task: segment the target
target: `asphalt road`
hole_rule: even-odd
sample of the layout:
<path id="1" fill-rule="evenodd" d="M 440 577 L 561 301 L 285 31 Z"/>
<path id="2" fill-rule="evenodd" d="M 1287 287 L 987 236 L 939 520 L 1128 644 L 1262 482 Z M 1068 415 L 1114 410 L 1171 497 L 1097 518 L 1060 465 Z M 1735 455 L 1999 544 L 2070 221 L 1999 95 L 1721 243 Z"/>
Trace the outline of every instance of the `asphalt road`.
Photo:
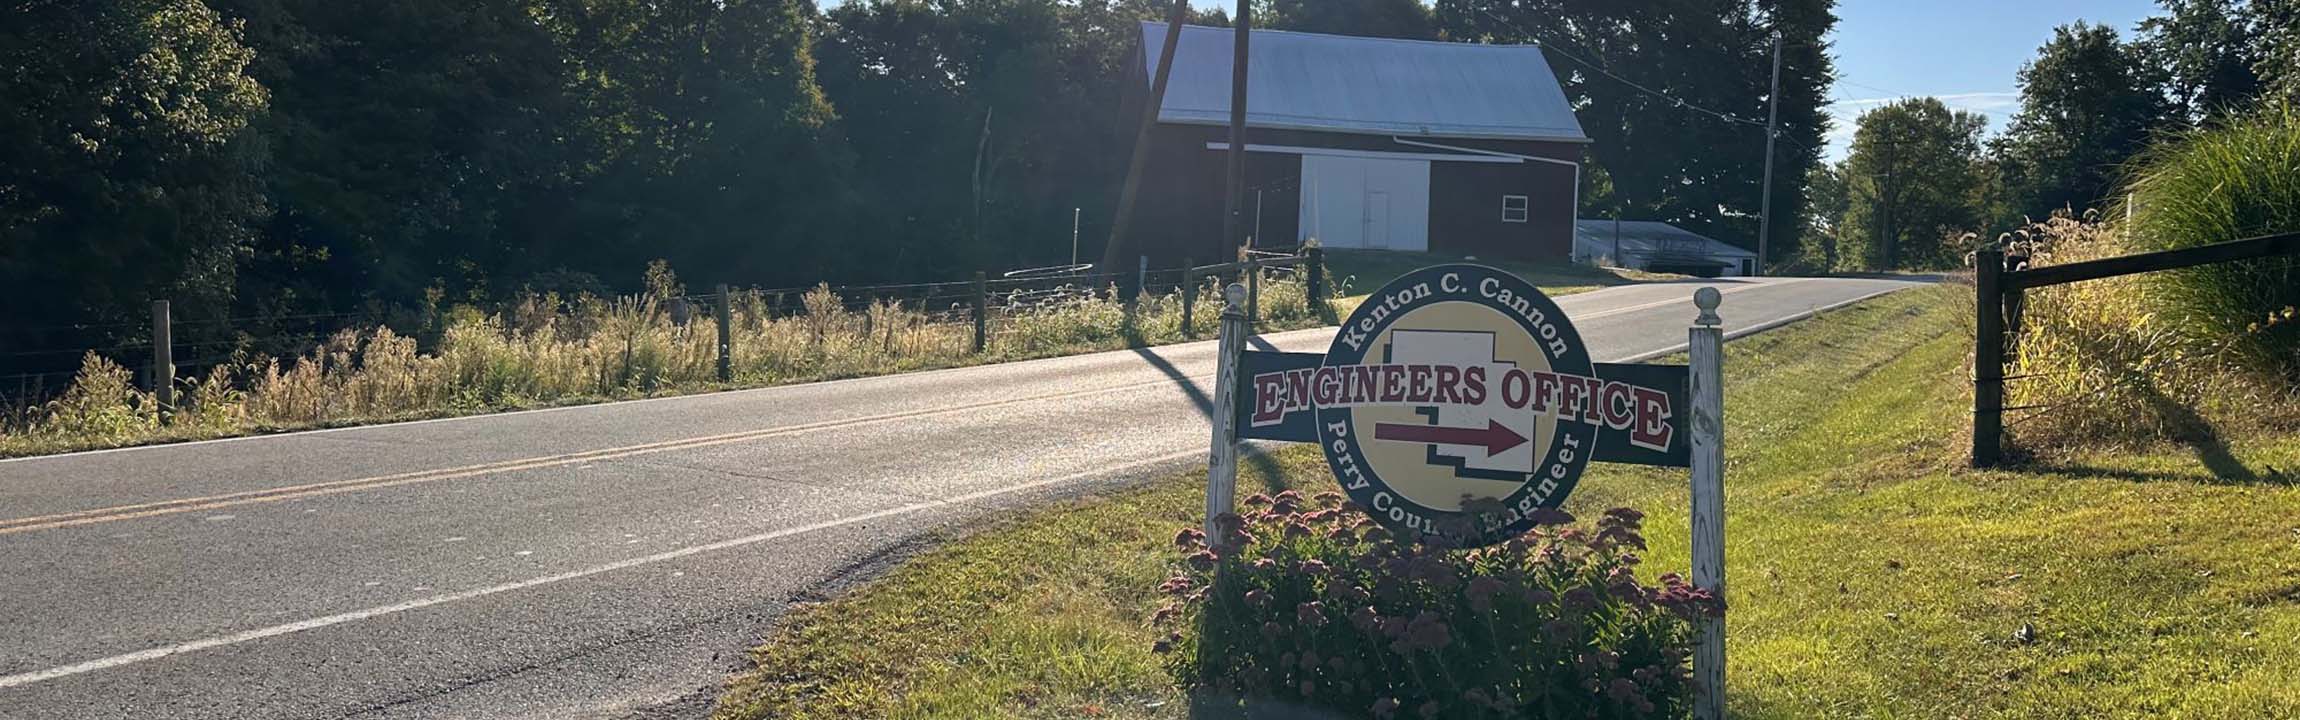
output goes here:
<path id="1" fill-rule="evenodd" d="M 787 607 L 869 575 L 942 527 L 1202 463 L 1208 435 L 1202 411 L 1213 370 L 1212 343 L 687 397 L 0 462 L 0 718 L 610 717 L 699 714 L 746 647 Z M 1670 351 L 1683 344 L 1694 283 L 1619 287 L 1560 299 L 1599 359 L 1622 360 Z M 1860 278 L 1721 282 L 1728 332 L 1749 331 L 1914 283 Z M 1322 352 L 1330 330 L 1268 335 L 1266 346 Z"/>

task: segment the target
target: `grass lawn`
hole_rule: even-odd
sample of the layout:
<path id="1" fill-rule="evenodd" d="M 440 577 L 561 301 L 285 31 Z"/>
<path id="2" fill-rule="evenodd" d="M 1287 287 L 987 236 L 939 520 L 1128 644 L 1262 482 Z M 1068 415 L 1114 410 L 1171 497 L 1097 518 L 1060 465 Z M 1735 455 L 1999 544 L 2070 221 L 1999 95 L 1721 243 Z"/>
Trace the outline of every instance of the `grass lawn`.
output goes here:
<path id="1" fill-rule="evenodd" d="M 1902 292 L 1728 345 L 1730 704 L 1736 717 L 1850 717 L 2300 717 L 2300 577 L 2300 488 L 2214 477 L 2191 449 L 2093 456 L 2081 467 L 1980 472 L 1964 469 L 1968 335 L 1957 298 L 1947 288 Z M 755 668 L 731 680 L 717 713 L 724 718 L 941 717 L 1184 717 L 1186 704 L 1161 667 L 1145 618 L 1163 601 L 1151 589 L 1173 569 L 1172 532 L 1197 521 L 1203 475 L 1076 502 L 975 530 L 838 599 L 796 612 L 754 652 Z M 1649 574 L 1686 567 L 1686 500 L 1682 472 L 1594 465 L 1569 505 L 1584 513 L 1622 504 L 1648 512 Z M 1331 482 L 1313 447 L 1295 445 L 1247 467 L 1241 492 L 1279 485 L 1323 488 Z M 2300 437 L 2234 439 L 2233 458 L 2264 478 L 2300 467 Z"/>

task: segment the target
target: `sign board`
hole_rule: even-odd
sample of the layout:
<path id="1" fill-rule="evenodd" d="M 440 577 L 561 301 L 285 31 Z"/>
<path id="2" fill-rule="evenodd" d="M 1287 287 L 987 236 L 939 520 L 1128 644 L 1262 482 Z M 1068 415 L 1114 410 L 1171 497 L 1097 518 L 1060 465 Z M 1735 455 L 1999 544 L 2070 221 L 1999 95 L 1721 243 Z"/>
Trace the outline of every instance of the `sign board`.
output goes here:
<path id="1" fill-rule="evenodd" d="M 1561 310 L 1533 285 L 1502 270 L 1457 263 L 1427 268 L 1402 276 L 1374 293 L 1346 320 L 1326 354 L 1243 352 L 1237 370 L 1232 425 L 1239 438 L 1320 443 L 1342 488 L 1375 518 L 1403 536 L 1436 534 L 1448 528 L 1475 528 L 1461 543 L 1480 546 L 1530 530 L 1536 510 L 1559 506 L 1573 490 L 1586 464 L 1596 461 L 1684 467 L 1690 465 L 1687 372 L 1684 366 L 1596 364 L 1574 327 Z"/>

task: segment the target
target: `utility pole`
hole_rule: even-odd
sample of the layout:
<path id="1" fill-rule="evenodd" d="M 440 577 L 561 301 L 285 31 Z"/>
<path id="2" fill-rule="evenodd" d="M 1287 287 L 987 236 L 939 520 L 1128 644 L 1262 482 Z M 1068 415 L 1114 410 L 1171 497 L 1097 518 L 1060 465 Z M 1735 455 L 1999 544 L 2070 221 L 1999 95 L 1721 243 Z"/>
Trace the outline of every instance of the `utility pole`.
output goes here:
<path id="1" fill-rule="evenodd" d="M 1256 188 L 1255 193 L 1255 212 L 1253 230 L 1247 241 L 1249 245 L 1255 245 L 1262 241 L 1263 216 L 1264 198 L 1262 189 Z"/>
<path id="2" fill-rule="evenodd" d="M 995 108 L 989 107 L 986 112 L 978 143 L 972 175 L 973 209 L 976 243 L 981 243 L 983 231 L 983 219 L 982 206 L 985 182 L 984 173 L 984 160 L 990 139 L 991 123 Z"/>
<path id="3" fill-rule="evenodd" d="M 1768 97 L 1769 107 L 1766 128 L 1765 153 L 1761 197 L 1758 255 L 1755 270 L 1757 275 L 1768 275 L 1767 265 L 1769 258 L 1770 219 L 1773 172 L 1779 103 L 1782 39 L 1782 34 L 1776 29 L 1772 34 L 1772 58 L 1771 81 Z"/>
<path id="4" fill-rule="evenodd" d="M 1111 221 L 1111 228 L 1102 259 L 1097 268 L 1106 276 L 1114 274 L 1127 229 L 1131 224 L 1143 173 L 1149 157 L 1151 140 L 1163 103 L 1179 38 L 1189 12 L 1188 0 L 1174 0 L 1167 22 L 1158 64 L 1152 71 L 1152 83 L 1137 130 L 1126 177 L 1122 185 L 1118 203 Z"/>
<path id="5" fill-rule="evenodd" d="M 1225 244 L 1225 253 L 1235 253 L 1242 245 L 1246 139 L 1244 135 L 1247 109 L 1249 53 L 1252 20 L 1250 0 L 1238 0 L 1236 4 L 1231 103 L 1229 122 L 1229 140 L 1225 214 L 1221 242 Z"/>
<path id="6" fill-rule="evenodd" d="M 1885 269 L 1897 268 L 1899 255 L 1897 230 L 1894 226 L 1898 195 L 1896 162 L 1897 148 L 1912 141 L 1886 137 L 1875 139 L 1872 143 L 1883 167 L 1881 173 L 1863 173 L 1876 185 L 1873 195 L 1873 206 L 1877 221 L 1872 229 L 1876 236 L 1870 257 L 1881 262 Z"/>
<path id="7" fill-rule="evenodd" d="M 1895 213 L 1897 202 L 1897 179 L 1895 173 L 1895 152 L 1889 148 L 1897 147 L 1898 142 L 1886 144 L 1887 150 L 1884 155 L 1885 177 L 1883 219 L 1882 226 L 1885 232 L 1884 243 L 1885 260 L 1884 269 L 1890 271 L 1898 268 L 1898 251 L 1899 239 L 1895 225 Z"/>

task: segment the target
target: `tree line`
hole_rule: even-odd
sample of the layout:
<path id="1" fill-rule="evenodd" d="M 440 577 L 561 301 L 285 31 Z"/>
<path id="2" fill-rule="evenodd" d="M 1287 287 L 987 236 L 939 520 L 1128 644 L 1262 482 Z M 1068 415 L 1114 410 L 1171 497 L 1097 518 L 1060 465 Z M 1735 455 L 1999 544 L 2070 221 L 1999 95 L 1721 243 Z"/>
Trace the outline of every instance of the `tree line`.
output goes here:
<path id="1" fill-rule="evenodd" d="M 666 259 L 691 282 L 770 287 L 951 279 L 977 271 L 1067 262 L 1075 208 L 1086 248 L 1106 236 L 1136 119 L 1121 113 L 1141 20 L 1164 19 L 1164 0 L 775 0 L 18 0 L 0 13 L 0 196 L 0 346 L 92 345 L 136 336 L 149 299 L 172 298 L 179 321 L 237 331 L 261 330 L 266 319 L 336 313 L 386 319 L 530 291 L 607 293 L 631 288 L 648 260 Z M 1433 40 L 1543 44 L 1591 139 L 1584 214 L 1667 220 L 1753 247 L 1772 33 L 1784 35 L 1781 154 L 1775 195 L 1777 256 L 1796 253 L 1808 169 L 1819 164 L 1833 0 L 1438 0 L 1255 0 L 1257 27 Z M 1192 12 L 1192 23 L 1229 25 L 1226 13 Z"/>
<path id="2" fill-rule="evenodd" d="M 2060 26 L 2018 73 L 2019 106 L 2001 133 L 1988 136 L 1986 117 L 1932 97 L 1903 98 L 1860 115 L 1848 154 L 1841 162 L 1813 167 L 1804 261 L 1812 267 L 1835 269 L 1943 268 L 1958 265 L 1975 242 L 2059 212 L 2080 215 L 2120 208 L 2125 166 L 2162 139 L 2265 107 L 2289 105 L 2300 92 L 2300 0 L 2159 0 L 2159 12 L 2126 34 L 2112 27 L 2080 21 Z"/>

